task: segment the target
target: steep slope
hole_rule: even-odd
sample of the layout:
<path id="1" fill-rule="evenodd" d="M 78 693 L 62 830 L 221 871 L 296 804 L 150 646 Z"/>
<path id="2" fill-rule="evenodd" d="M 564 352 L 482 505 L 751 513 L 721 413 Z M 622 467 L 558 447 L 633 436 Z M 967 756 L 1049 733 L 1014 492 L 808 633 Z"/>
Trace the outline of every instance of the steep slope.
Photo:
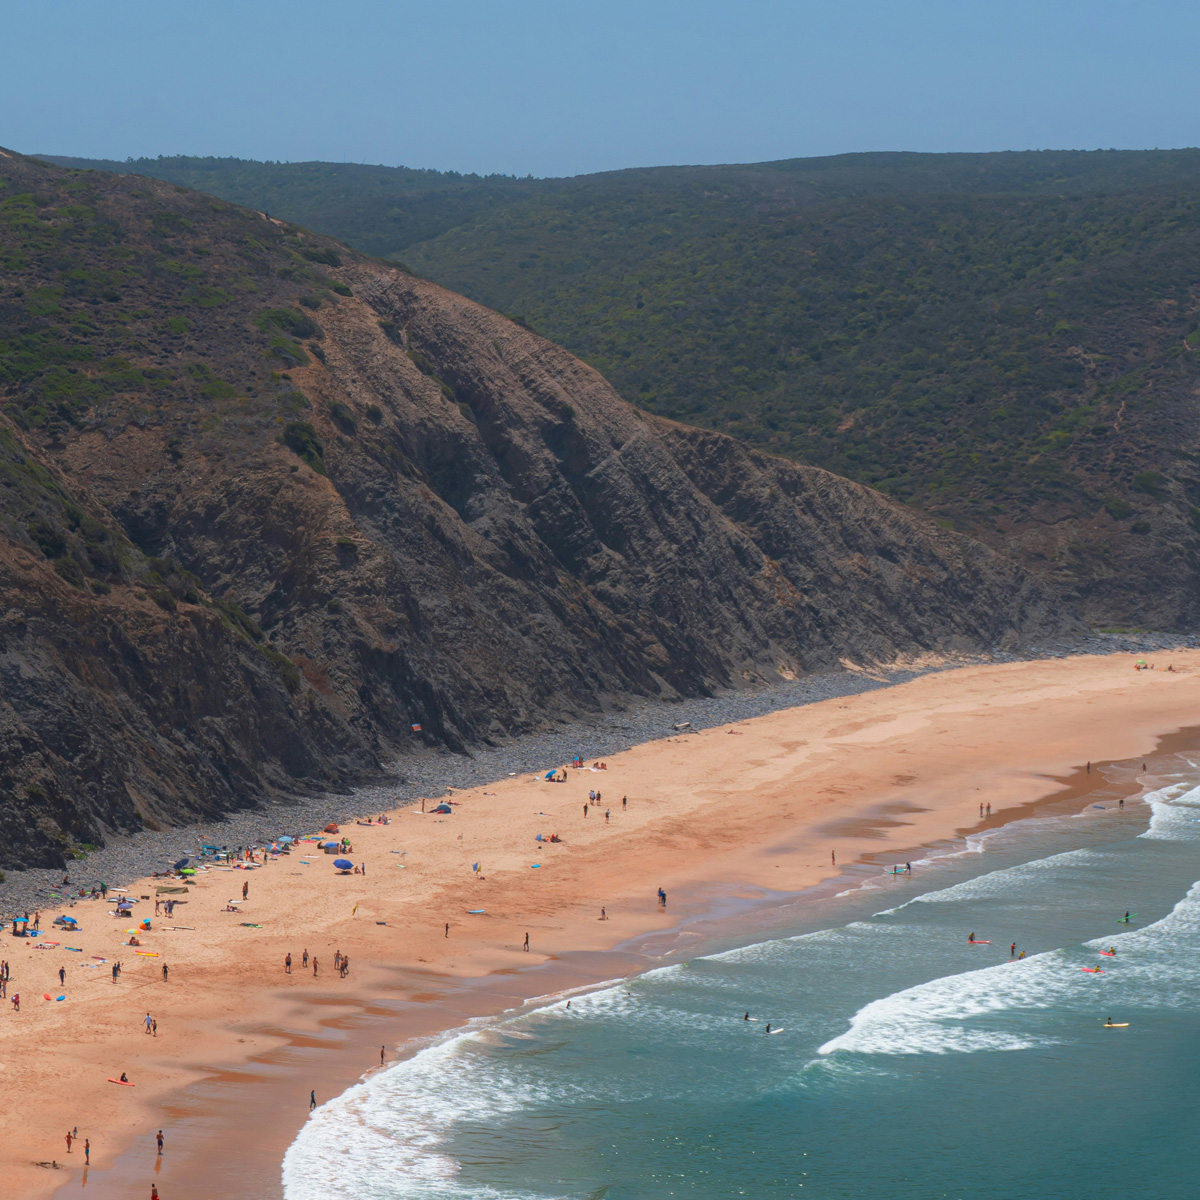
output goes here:
<path id="1" fill-rule="evenodd" d="M 267 164 L 180 158 L 141 160 L 123 166 L 262 205 L 377 252 L 395 252 L 419 272 L 507 313 L 516 313 L 602 371 L 624 397 L 656 413 L 733 434 L 766 450 L 820 465 L 878 488 L 989 543 L 1041 575 L 1096 622 L 1190 628 L 1200 617 L 1200 475 L 1197 257 L 1200 252 L 1200 150 L 925 155 L 869 154 L 735 166 L 656 168 L 561 180 L 505 180 L 331 164 Z"/>
<path id="2" fill-rule="evenodd" d="M 857 658 L 882 659 L 929 649 L 978 647 L 1071 629 L 1075 620 L 1012 564 L 865 488 L 639 412 L 621 401 L 596 372 L 538 336 L 461 297 L 292 226 L 158 181 L 63 170 L 8 154 L 0 159 L 0 427 L 41 490 L 0 488 L 0 560 L 14 580 L 0 654 L 11 729 L 1 752 L 14 803 L 0 815 L 9 860 L 52 854 L 139 818 L 164 821 L 253 801 L 278 788 L 334 785 L 417 743 L 461 747 L 530 730 L 556 717 L 593 711 L 614 696 L 692 694 Z"/>

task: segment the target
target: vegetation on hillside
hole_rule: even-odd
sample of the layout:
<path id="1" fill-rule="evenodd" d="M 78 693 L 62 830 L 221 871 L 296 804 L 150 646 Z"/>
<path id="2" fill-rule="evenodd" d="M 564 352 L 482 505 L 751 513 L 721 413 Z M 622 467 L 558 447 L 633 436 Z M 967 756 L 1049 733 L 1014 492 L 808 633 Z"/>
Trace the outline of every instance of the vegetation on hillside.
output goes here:
<path id="1" fill-rule="evenodd" d="M 158 174 L 244 202 L 261 203 L 375 252 L 396 254 L 413 269 L 526 322 L 598 367 L 626 397 L 661 415 L 729 432 L 760 447 L 847 474 L 1017 554 L 1121 619 L 1146 615 L 1112 608 L 1117 592 L 1152 570 L 1195 571 L 1200 487 L 1196 414 L 1200 151 L 986 154 L 982 155 L 855 155 L 744 166 L 659 168 L 561 180 L 490 179 L 327 164 L 279 165 L 191 159 L 138 160 L 121 168 Z"/>

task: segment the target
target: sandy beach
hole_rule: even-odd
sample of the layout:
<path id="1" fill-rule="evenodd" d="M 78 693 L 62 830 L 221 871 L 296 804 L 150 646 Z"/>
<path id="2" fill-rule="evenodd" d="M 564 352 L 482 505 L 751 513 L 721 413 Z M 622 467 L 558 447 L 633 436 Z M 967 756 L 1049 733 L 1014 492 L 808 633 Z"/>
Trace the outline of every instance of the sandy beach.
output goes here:
<path id="1" fill-rule="evenodd" d="M 343 825 L 365 874 L 341 875 L 323 853 L 292 853 L 252 870 L 216 868 L 201 872 L 171 919 L 154 917 L 155 880 L 132 885 L 136 918 L 153 922 L 138 949 L 123 945 L 135 921 L 110 917 L 111 902 L 81 901 L 70 911 L 81 923 L 75 935 L 48 932 L 56 910 L 41 914 L 46 950 L 2 932 L 0 955 L 11 963 L 10 995 L 21 993 L 20 1013 L 5 1000 L 0 1023 L 0 1096 L 13 1133 L 0 1148 L 0 1170 L 9 1196 L 38 1197 L 82 1183 L 82 1138 L 91 1140 L 90 1196 L 146 1195 L 156 1180 L 164 1198 L 200 1194 L 179 1165 L 215 1142 L 230 1156 L 259 1153 L 259 1173 L 245 1172 L 245 1191 L 221 1189 L 224 1197 L 278 1195 L 278 1157 L 305 1118 L 310 1085 L 324 1101 L 379 1060 L 374 1017 L 390 1019 L 389 1034 L 424 1035 L 586 978 L 586 969 L 554 970 L 597 953 L 596 972 L 619 973 L 622 958 L 598 953 L 705 909 L 717 893 L 799 892 L 867 856 L 886 856 L 1022 815 L 1088 763 L 1150 754 L 1163 735 L 1200 723 L 1200 651 L 1176 651 L 1138 672 L 1128 655 L 961 667 L 888 688 L 643 745 L 607 759 L 607 770 L 569 770 L 565 784 L 527 775 L 452 795 L 449 816 L 400 809 L 388 825 Z M 311 1082 L 282 1067 L 261 1089 L 261 1127 L 251 1134 L 235 1106 L 223 1114 L 183 1090 L 285 1052 L 291 1065 L 303 1062 L 307 1039 L 314 1048 L 336 1042 L 345 1063 Z M 144 1174 L 111 1169 L 131 1143 L 143 1148 Z M 169 1144 L 159 1174 L 154 1174 L 153 1134 L 161 1126 Z M 332 969 L 335 950 L 350 957 L 345 979 Z M 76 1126 L 80 1139 L 68 1156 L 64 1134 Z M 143 1031 L 147 1012 L 158 1022 L 156 1036 Z M 110 967 L 119 958 L 125 969 L 114 983 Z M 125 1071 L 135 1088 L 110 1084 Z"/>

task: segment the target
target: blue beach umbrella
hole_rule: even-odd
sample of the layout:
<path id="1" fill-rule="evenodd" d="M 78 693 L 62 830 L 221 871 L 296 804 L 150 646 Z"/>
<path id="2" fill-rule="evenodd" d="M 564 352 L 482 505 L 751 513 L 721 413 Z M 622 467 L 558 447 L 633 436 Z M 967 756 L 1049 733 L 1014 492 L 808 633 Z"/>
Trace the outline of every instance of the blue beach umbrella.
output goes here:
<path id="1" fill-rule="evenodd" d="M 333 866 L 339 870 L 344 871 L 351 871 L 354 865 L 352 861 L 344 859 L 334 859 Z"/>

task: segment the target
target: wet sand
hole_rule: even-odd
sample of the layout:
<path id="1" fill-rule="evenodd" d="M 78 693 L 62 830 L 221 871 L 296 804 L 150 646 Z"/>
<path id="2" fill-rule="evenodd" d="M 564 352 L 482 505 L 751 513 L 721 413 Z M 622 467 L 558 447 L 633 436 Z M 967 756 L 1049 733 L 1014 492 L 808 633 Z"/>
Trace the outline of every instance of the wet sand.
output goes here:
<path id="1" fill-rule="evenodd" d="M 101 903 L 79 903 L 81 954 L 28 949 L 6 935 L 0 956 L 10 958 L 23 1009 L 0 1023 L 3 1111 L 20 1116 L 23 1135 L 0 1150 L 0 1167 L 14 1195 L 66 1194 L 81 1183 L 77 1151 L 67 1159 L 62 1134 L 74 1124 L 93 1141 L 89 1196 L 138 1196 L 157 1180 L 164 1195 L 279 1196 L 279 1160 L 307 1111 L 308 1088 L 327 1100 L 378 1062 L 378 1046 L 429 1035 L 539 995 L 637 970 L 649 960 L 635 949 L 603 953 L 636 937 L 717 912 L 737 922 L 738 910 L 817 885 L 855 861 L 904 861 L 916 848 L 981 828 L 977 805 L 991 803 L 993 825 L 1070 786 L 1083 796 L 1088 782 L 1072 778 L 1083 763 L 1151 753 L 1162 735 L 1200 722 L 1200 652 L 1175 652 L 1176 673 L 1134 672 L 1128 655 L 961 668 L 887 689 L 772 714 L 736 726 L 654 742 L 612 757 L 608 772 L 571 771 L 566 785 L 522 777 L 460 794 L 450 817 L 398 813 L 388 826 L 344 826 L 367 875 L 338 876 L 322 854 L 303 867 L 296 853 L 253 871 L 207 872 L 192 890 L 169 931 L 157 920 L 145 946 L 163 958 L 136 957 L 119 944 L 131 922 L 112 920 Z M 100 953 L 127 964 L 121 982 L 79 964 Z M 243 915 L 221 911 L 246 881 L 251 891 Z M 164 1127 L 168 1149 L 157 1176 L 152 1133 Z M 318 978 L 298 969 L 305 946 L 322 960 Z M 346 980 L 331 973 L 337 947 L 352 959 Z M 123 1069 L 139 1086 L 126 1090 L 104 1082 Z M 147 1009 L 160 1020 L 157 1039 L 140 1032 Z M 52 1158 L 71 1164 L 69 1174 L 32 1165 Z M 599 788 L 604 800 L 582 817 L 588 790 Z M 54 972 L 69 958 L 67 986 L 60 992 Z M 561 834 L 561 846 L 535 842 L 537 832 Z M 669 893 L 666 913 L 655 902 L 659 885 Z M 284 976 L 282 958 L 290 949 L 297 966 Z M 42 992 L 68 995 L 65 1002 L 42 1001 Z"/>

